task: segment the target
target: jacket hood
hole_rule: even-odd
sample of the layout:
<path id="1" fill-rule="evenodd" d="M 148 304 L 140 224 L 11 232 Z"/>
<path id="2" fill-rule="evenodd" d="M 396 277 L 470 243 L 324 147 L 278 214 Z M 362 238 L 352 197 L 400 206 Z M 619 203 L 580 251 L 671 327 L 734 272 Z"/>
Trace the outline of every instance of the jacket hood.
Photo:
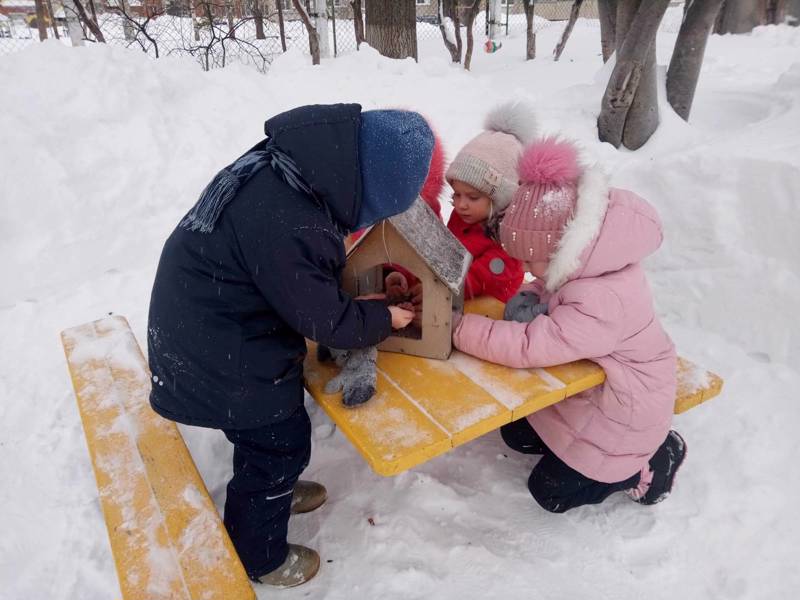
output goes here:
<path id="1" fill-rule="evenodd" d="M 662 225 L 658 214 L 650 204 L 631 191 L 609 188 L 605 174 L 597 166 L 585 169 L 579 183 L 575 211 L 572 218 L 567 224 L 558 246 L 551 258 L 545 277 L 545 286 L 552 293 L 569 280 L 592 277 L 618 271 L 630 265 L 640 262 L 655 251 L 663 241 Z"/>
<path id="2" fill-rule="evenodd" d="M 266 122 L 264 127 L 266 135 L 294 160 L 306 181 L 320 200 L 326 204 L 332 216 L 342 228 L 349 231 L 353 229 L 358 220 L 362 199 L 361 170 L 359 156 L 359 139 L 361 123 L 361 106 L 357 104 L 335 104 L 302 106 L 277 115 Z"/>

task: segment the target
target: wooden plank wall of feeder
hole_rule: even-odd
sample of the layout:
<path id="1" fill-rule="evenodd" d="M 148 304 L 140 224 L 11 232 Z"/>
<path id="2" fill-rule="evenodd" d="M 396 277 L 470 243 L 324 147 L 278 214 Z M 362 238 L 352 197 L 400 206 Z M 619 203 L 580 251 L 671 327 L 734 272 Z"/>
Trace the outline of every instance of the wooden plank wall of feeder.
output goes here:
<path id="1" fill-rule="evenodd" d="M 343 287 L 351 296 L 383 291 L 382 265 L 390 262 L 404 267 L 422 282 L 423 290 L 422 334 L 420 339 L 401 336 L 391 336 L 377 347 L 383 351 L 404 353 L 431 358 L 446 359 L 452 350 L 452 319 L 453 297 L 451 291 L 435 276 L 422 258 L 398 233 L 390 222 L 385 222 L 370 229 L 348 255 L 347 265 L 343 274 Z"/>

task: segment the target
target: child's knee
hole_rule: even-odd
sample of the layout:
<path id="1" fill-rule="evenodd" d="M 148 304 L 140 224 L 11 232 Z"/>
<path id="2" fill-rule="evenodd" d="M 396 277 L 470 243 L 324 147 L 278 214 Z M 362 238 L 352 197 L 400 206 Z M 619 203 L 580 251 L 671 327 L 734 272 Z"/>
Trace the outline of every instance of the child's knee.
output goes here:
<path id="1" fill-rule="evenodd" d="M 555 480 L 545 471 L 541 469 L 534 468 L 528 480 L 528 487 L 531 494 L 538 504 L 547 511 L 553 513 L 561 513 L 565 512 L 572 507 L 570 503 L 565 501 L 562 494 L 559 493 L 560 482 Z"/>
<path id="2" fill-rule="evenodd" d="M 505 444 L 510 448 L 518 452 L 529 454 L 541 454 L 544 449 L 542 441 L 525 418 L 503 425 L 500 429 L 500 434 Z"/>

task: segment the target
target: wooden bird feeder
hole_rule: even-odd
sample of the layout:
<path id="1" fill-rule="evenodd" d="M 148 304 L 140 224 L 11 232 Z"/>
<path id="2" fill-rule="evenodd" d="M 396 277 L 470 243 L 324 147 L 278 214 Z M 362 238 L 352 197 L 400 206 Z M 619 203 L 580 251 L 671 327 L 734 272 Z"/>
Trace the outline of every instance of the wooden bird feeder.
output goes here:
<path id="1" fill-rule="evenodd" d="M 380 351 L 395 352 L 428 358 L 447 359 L 452 351 L 452 311 L 463 311 L 463 287 L 473 257 L 453 235 L 425 202 L 418 198 L 408 211 L 375 224 L 349 249 L 343 277 L 343 289 L 353 296 L 384 292 L 384 277 L 395 266 L 400 266 L 415 276 L 422 283 L 424 308 L 420 327 L 411 325 L 391 336 L 378 346 Z"/>

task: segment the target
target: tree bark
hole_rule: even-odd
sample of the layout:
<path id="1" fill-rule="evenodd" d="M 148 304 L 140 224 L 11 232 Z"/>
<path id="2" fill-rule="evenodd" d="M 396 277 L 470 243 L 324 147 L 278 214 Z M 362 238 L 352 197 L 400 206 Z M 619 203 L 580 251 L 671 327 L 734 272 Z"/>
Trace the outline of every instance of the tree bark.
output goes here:
<path id="1" fill-rule="evenodd" d="M 236 34 L 234 26 L 233 14 L 233 10 L 232 1 L 228 0 L 225 4 L 226 17 L 228 26 L 228 37 L 234 39 L 236 38 Z"/>
<path id="2" fill-rule="evenodd" d="M 583 0 L 574 0 L 571 10 L 569 19 L 561 39 L 554 50 L 554 61 L 558 61 L 564 49 L 573 29 L 579 13 Z"/>
<path id="3" fill-rule="evenodd" d="M 281 0 L 276 0 L 276 4 L 277 8 L 279 25 L 279 31 L 282 48 L 282 51 L 285 53 L 287 49 L 285 34 L 285 27 L 283 15 L 283 11 L 282 4 Z"/>
<path id="4" fill-rule="evenodd" d="M 679 116 L 688 121 L 708 38 L 723 0 L 688 0 L 687 9 L 676 42 L 667 73 L 666 88 L 668 101 Z"/>
<path id="5" fill-rule="evenodd" d="M 313 65 L 320 65 L 320 52 L 319 37 L 316 29 L 312 23 L 304 7 L 301 5 L 300 0 L 292 0 L 293 6 L 300 16 L 307 30 L 309 38 L 309 46 Z"/>
<path id="6" fill-rule="evenodd" d="M 536 34 L 534 28 L 534 0 L 523 0 L 523 6 L 526 19 L 526 60 L 531 60 L 535 59 L 536 53 Z"/>
<path id="7" fill-rule="evenodd" d="M 601 30 L 601 48 L 604 63 L 607 62 L 616 49 L 616 30 L 617 0 L 598 0 L 598 12 Z"/>
<path id="8" fill-rule="evenodd" d="M 362 5 L 361 0 L 354 0 L 350 2 L 353 12 L 355 34 L 357 47 L 357 50 L 360 49 L 360 44 L 366 40 L 365 36 L 363 16 Z"/>
<path id="9" fill-rule="evenodd" d="M 466 70 L 470 70 L 471 64 L 471 60 L 474 47 L 474 34 L 473 32 L 474 22 L 480 10 L 480 0 L 473 0 L 472 6 L 468 9 L 466 23 L 467 43 L 464 62 L 464 67 Z"/>
<path id="10" fill-rule="evenodd" d="M 35 6 L 37 26 L 40 42 L 48 39 L 45 15 L 45 9 L 43 0 L 35 0 Z"/>
<path id="11" fill-rule="evenodd" d="M 439 13 L 439 28 L 445 45 L 451 57 L 452 63 L 461 63 L 462 43 L 460 31 L 460 20 L 458 12 L 457 0 L 440 0 L 438 7 Z M 447 33 L 445 22 L 448 17 L 451 21 L 454 29 L 454 39 L 450 40 Z"/>
<path id="12" fill-rule="evenodd" d="M 263 8 L 261 4 L 261 0 L 253 0 L 252 7 L 252 12 L 255 24 L 256 39 L 266 39 L 263 20 L 264 16 Z"/>
<path id="13" fill-rule="evenodd" d="M 765 0 L 726 0 L 722 8 L 719 13 L 719 17 L 716 22 L 715 33 L 725 34 L 730 33 L 735 34 L 748 33 L 756 26 L 765 24 L 766 20 L 766 4 Z"/>
<path id="14" fill-rule="evenodd" d="M 104 36 L 96 21 L 88 16 L 82 4 L 81 0 L 73 0 L 77 12 L 80 20 L 83 22 L 98 42 L 102 43 L 106 43 Z"/>
<path id="15" fill-rule="evenodd" d="M 636 149 L 645 143 L 658 126 L 657 93 L 655 71 L 655 37 L 662 18 L 669 4 L 669 0 L 644 0 L 639 7 L 639 0 L 621 0 L 618 4 L 617 25 L 617 40 L 622 44 L 618 47 L 616 64 L 610 78 L 602 101 L 601 112 L 598 118 L 598 131 L 600 140 L 611 143 L 618 148 L 623 142 L 628 149 Z"/>
<path id="16" fill-rule="evenodd" d="M 416 60 L 418 55 L 416 29 L 416 5 L 414 0 L 365 0 L 366 18 L 365 30 L 366 34 L 366 42 L 385 56 L 391 58 L 402 59 L 411 57 Z"/>

